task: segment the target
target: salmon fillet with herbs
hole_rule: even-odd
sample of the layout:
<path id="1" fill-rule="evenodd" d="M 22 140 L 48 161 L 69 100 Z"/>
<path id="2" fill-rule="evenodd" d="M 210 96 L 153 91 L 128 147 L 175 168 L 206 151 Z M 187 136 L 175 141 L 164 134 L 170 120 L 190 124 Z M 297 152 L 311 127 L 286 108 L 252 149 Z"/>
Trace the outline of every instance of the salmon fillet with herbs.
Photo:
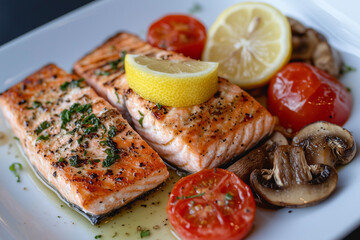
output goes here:
<path id="1" fill-rule="evenodd" d="M 51 63 L 44 67 L 21 82 L 0 95 L 0 104 L 5 115 L 22 145 L 34 169 L 68 204 L 87 216 L 90 221 L 95 224 L 135 198 L 161 184 L 168 176 L 167 168 L 159 156 L 131 127 L 118 111 L 97 94 L 83 80 L 71 75 Z"/>
<path id="2" fill-rule="evenodd" d="M 165 159 L 172 164 L 190 172 L 196 172 L 206 168 L 218 167 L 250 149 L 266 136 L 270 135 L 273 130 L 276 120 L 266 109 L 247 93 L 237 86 L 224 79 L 219 78 L 219 90 L 213 97 L 203 104 L 182 108 L 163 106 L 142 98 L 129 88 L 126 79 L 123 60 L 126 53 L 144 55 L 161 59 L 188 59 L 181 55 L 152 47 L 135 35 L 127 33 L 118 33 L 92 52 L 75 63 L 74 72 L 84 78 L 99 94 L 107 99 L 113 105 L 118 108 L 121 112 L 133 125 L 138 133 Z"/>

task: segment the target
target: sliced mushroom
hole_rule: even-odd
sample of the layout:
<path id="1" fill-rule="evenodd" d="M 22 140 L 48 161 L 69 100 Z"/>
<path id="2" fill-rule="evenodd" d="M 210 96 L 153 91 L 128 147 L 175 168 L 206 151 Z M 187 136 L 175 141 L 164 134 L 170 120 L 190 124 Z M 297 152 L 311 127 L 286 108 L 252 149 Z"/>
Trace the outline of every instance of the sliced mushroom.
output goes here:
<path id="1" fill-rule="evenodd" d="M 317 203 L 329 197 L 334 191 L 336 187 L 338 178 L 335 168 L 323 164 L 307 165 L 304 153 L 301 147 L 286 145 L 277 147 L 274 153 L 274 165 L 273 169 L 254 170 L 251 174 L 250 180 L 253 190 L 268 202 L 276 206 L 301 207 L 309 206 Z"/>
<path id="2" fill-rule="evenodd" d="M 303 24 L 296 20 L 288 16 L 288 20 L 291 27 L 292 35 L 292 49 L 293 47 L 291 58 L 292 61 L 302 61 L 310 64 L 338 78 L 341 72 L 342 60 L 339 52 L 330 46 L 326 39 L 323 35 L 311 28 L 306 28 Z"/>
<path id="3" fill-rule="evenodd" d="M 267 168 L 271 168 L 273 160 L 273 152 L 277 146 L 282 145 L 288 145 L 288 141 L 282 134 L 278 132 L 274 132 L 270 138 L 263 144 L 257 148 L 251 151 L 246 155 L 230 166 L 226 169 L 234 173 L 247 184 L 251 183 L 250 182 L 250 175 L 253 170 L 258 169 Z"/>
<path id="4" fill-rule="evenodd" d="M 338 77 L 339 76 L 341 71 L 342 61 L 340 53 L 334 49 L 329 45 L 327 41 L 323 41 L 323 42 L 318 43 L 313 53 L 312 60 L 314 66 L 336 77 Z"/>
<path id="5" fill-rule="evenodd" d="M 320 163 L 332 166 L 339 164 L 347 164 L 353 159 L 356 153 L 356 145 L 352 134 L 347 130 L 335 124 L 330 123 L 328 122 L 320 121 L 308 125 L 299 131 L 292 140 L 292 145 L 303 147 L 308 164 L 315 164 Z"/>

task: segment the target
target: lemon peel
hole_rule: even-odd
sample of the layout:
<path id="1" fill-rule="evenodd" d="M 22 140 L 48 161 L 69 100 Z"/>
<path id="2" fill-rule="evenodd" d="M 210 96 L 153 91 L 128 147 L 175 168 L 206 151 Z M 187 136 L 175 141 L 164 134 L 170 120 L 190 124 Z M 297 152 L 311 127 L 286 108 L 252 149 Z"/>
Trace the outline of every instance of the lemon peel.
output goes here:
<path id="1" fill-rule="evenodd" d="M 207 40 L 203 54 L 202 60 L 219 62 L 219 75 L 244 88 L 249 89 L 265 85 L 272 76 L 289 61 L 291 54 L 291 30 L 287 18 L 276 8 L 266 3 L 248 2 L 243 2 L 231 6 L 221 13 L 209 30 L 207 36 Z"/>
<path id="2" fill-rule="evenodd" d="M 218 63 L 210 62 L 205 62 L 194 60 L 162 60 L 139 55 L 127 54 L 125 58 L 125 69 L 127 82 L 132 89 L 143 98 L 162 105 L 176 107 L 186 107 L 202 103 L 211 98 L 218 90 L 218 74 L 217 76 Z"/>

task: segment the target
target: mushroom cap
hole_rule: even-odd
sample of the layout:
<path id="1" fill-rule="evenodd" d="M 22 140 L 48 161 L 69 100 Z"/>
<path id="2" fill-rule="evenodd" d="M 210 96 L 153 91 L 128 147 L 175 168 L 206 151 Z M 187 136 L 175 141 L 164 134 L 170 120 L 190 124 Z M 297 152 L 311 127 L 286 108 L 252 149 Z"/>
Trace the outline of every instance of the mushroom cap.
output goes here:
<path id="1" fill-rule="evenodd" d="M 241 179 L 248 184 L 250 183 L 250 175 L 253 170 L 257 169 L 268 168 L 272 168 L 273 156 L 273 152 L 277 146 L 282 145 L 288 145 L 287 139 L 279 132 L 274 132 L 271 136 L 265 143 L 258 147 L 254 149 L 234 163 L 226 169 L 233 172 Z"/>
<path id="2" fill-rule="evenodd" d="M 310 64 L 338 78 L 341 74 L 342 60 L 340 53 L 335 49 L 331 47 L 327 40 L 325 36 L 311 28 L 307 28 L 300 22 L 288 16 L 288 20 L 290 24 L 292 35 L 292 46 L 293 48 L 291 58 L 292 61 L 302 61 Z"/>
<path id="3" fill-rule="evenodd" d="M 271 204 L 279 206 L 298 207 L 303 207 L 313 205 L 329 197 L 334 191 L 336 187 L 338 179 L 336 171 L 333 167 L 322 164 L 318 164 L 309 166 L 306 162 L 304 152 L 300 147 L 293 146 L 279 146 L 274 153 L 274 168 L 270 170 L 269 169 L 255 170 L 251 173 L 250 181 L 253 189 L 256 192 L 264 199 Z"/>
<path id="4" fill-rule="evenodd" d="M 335 124 L 323 121 L 319 121 L 308 125 L 301 129 L 295 136 L 292 141 L 292 145 L 298 146 L 302 147 L 305 153 L 305 157 L 309 165 L 319 163 L 335 166 L 337 164 L 347 164 L 353 159 L 356 153 L 356 145 L 352 134 L 347 130 Z"/>

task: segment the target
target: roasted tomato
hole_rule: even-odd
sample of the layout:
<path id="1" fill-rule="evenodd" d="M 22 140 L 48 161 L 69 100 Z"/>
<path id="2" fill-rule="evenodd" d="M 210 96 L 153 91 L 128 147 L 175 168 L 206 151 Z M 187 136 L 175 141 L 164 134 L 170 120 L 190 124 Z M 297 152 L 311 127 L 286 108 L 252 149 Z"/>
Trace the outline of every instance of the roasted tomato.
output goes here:
<path id="1" fill-rule="evenodd" d="M 183 178 L 176 183 L 171 193 L 167 207 L 167 211 L 170 222 L 176 232 L 182 239 L 201 240 L 232 240 L 244 238 L 251 229 L 255 215 L 255 202 L 251 191 L 249 187 L 233 173 L 222 169 L 207 169 Z"/>
<path id="2" fill-rule="evenodd" d="M 269 111 L 273 114 L 278 116 L 280 124 L 286 128 L 290 128 L 296 131 L 300 130 L 305 125 L 321 120 L 327 121 L 335 124 L 342 125 L 346 122 L 350 115 L 353 102 L 351 95 L 347 89 L 336 79 L 330 75 L 310 65 L 303 63 L 291 63 L 286 66 L 271 79 L 268 90 L 268 99 L 267 103 Z"/>
<path id="3" fill-rule="evenodd" d="M 200 59 L 205 44 L 206 36 L 206 30 L 203 24 L 199 21 L 193 17 L 186 15 L 168 15 L 151 24 L 148 30 L 147 37 L 147 42 L 154 46 L 159 48 L 177 52 L 194 59 Z"/>

